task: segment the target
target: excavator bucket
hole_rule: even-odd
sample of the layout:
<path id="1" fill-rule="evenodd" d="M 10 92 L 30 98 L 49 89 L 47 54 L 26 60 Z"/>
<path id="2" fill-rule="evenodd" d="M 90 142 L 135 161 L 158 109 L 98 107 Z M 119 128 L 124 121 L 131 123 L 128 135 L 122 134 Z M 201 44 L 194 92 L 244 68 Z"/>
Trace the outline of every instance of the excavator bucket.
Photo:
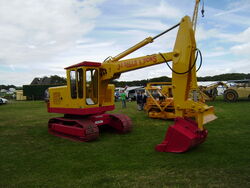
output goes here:
<path id="1" fill-rule="evenodd" d="M 170 126 L 167 131 L 166 134 L 164 141 L 160 144 L 157 145 L 155 149 L 160 152 L 167 152 L 180 153 L 185 152 L 194 147 L 204 142 L 207 136 L 208 132 L 206 129 L 200 131 L 196 122 L 190 119 L 177 117 L 175 120 L 175 124 Z"/>

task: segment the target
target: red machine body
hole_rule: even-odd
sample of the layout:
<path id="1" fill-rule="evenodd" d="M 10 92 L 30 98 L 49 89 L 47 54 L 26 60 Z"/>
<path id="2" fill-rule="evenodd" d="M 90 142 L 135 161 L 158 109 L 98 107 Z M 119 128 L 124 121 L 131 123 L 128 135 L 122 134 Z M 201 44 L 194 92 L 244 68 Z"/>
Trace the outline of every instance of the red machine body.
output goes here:
<path id="1" fill-rule="evenodd" d="M 155 149 L 160 152 L 167 152 L 180 153 L 185 152 L 194 147 L 204 142 L 207 136 L 208 132 L 206 129 L 200 131 L 196 122 L 190 119 L 177 117 L 176 119 L 175 117 L 175 124 L 170 126 L 167 131 L 165 137 L 165 138 L 162 143 L 157 145 Z"/>
<path id="2" fill-rule="evenodd" d="M 115 129 L 119 133 L 126 133 L 131 131 L 132 127 L 132 123 L 131 119 L 127 116 L 122 114 L 96 114 L 98 115 L 82 116 L 74 116 L 66 115 L 65 117 L 53 118 L 49 120 L 48 125 L 48 132 L 54 135 L 72 140 L 81 141 L 89 141 L 96 140 L 99 136 L 99 126 L 110 126 Z"/>

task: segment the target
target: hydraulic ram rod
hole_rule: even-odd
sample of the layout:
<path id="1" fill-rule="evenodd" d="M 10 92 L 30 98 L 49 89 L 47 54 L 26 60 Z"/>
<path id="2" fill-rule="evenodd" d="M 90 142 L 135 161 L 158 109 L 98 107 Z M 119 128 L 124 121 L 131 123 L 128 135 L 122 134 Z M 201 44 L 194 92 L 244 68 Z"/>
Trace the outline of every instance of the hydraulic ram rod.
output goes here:
<path id="1" fill-rule="evenodd" d="M 159 34 L 154 37 L 149 37 L 145 39 L 133 46 L 121 53 L 116 56 L 111 58 L 111 62 L 118 61 L 122 58 L 128 55 L 142 47 L 150 43 L 151 43 L 157 38 L 172 30 L 180 25 L 180 23 L 179 23 L 175 25 L 170 28 Z"/>

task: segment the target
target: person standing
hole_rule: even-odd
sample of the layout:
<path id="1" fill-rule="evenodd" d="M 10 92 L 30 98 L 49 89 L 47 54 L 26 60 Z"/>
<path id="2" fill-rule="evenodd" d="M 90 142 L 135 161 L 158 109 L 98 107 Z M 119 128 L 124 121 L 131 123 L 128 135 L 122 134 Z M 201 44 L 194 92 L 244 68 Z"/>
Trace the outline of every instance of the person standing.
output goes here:
<path id="1" fill-rule="evenodd" d="M 126 108 L 126 95 L 124 91 L 123 90 L 121 94 L 120 95 L 120 96 L 122 103 L 122 108 Z"/>
<path id="2" fill-rule="evenodd" d="M 119 100 L 119 95 L 120 97 L 119 92 L 120 91 L 116 91 L 115 94 L 115 102 Z"/>
<path id="3" fill-rule="evenodd" d="M 137 108 L 140 112 L 142 110 L 142 106 L 143 100 L 141 92 L 138 92 L 136 98 L 137 104 Z"/>
<path id="4" fill-rule="evenodd" d="M 142 107 L 144 110 L 144 107 L 147 101 L 147 96 L 144 91 L 142 94 Z"/>

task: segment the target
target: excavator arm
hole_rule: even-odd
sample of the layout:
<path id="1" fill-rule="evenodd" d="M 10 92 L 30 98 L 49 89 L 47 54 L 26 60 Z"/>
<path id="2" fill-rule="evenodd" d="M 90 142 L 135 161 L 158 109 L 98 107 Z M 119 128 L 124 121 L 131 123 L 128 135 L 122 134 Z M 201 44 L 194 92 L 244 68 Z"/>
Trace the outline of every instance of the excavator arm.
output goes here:
<path id="1" fill-rule="evenodd" d="M 172 79 L 173 89 L 174 101 L 176 108 L 176 114 L 180 117 L 184 117 L 185 111 L 190 110 L 195 111 L 196 115 L 196 121 L 198 124 L 199 131 L 204 129 L 203 124 L 207 123 L 215 119 L 216 119 L 213 108 L 208 106 L 204 103 L 199 102 L 197 97 L 198 93 L 198 88 L 196 75 L 195 54 L 196 48 L 196 44 L 191 22 L 189 17 L 184 17 L 181 22 L 179 31 L 178 32 L 176 41 L 174 49 L 175 52 L 182 52 L 178 56 L 174 56 L 173 63 L 173 70 Z M 193 95 L 193 99 L 189 99 L 190 91 Z"/>
<path id="2" fill-rule="evenodd" d="M 119 78 L 120 74 L 123 73 L 135 70 L 140 69 L 151 66 L 164 63 L 167 61 L 167 62 L 172 61 L 174 54 L 173 52 L 168 52 L 170 53 L 165 53 L 161 55 L 159 54 L 154 54 L 140 57 L 136 58 L 127 59 L 125 60 L 121 60 L 116 62 L 110 61 L 112 62 L 104 62 L 101 69 L 102 78 L 100 79 L 105 80 L 110 80 L 114 79 Z M 164 55 L 164 57 L 161 56 Z"/>
<path id="3" fill-rule="evenodd" d="M 149 37 L 132 47 L 113 58 L 111 58 L 103 63 L 101 67 L 101 80 L 105 81 L 114 79 L 119 78 L 121 73 L 127 72 L 138 69 L 172 61 L 172 80 L 174 100 L 178 117 L 184 117 L 187 110 L 194 111 L 197 115 L 196 120 L 198 123 L 199 130 L 203 130 L 203 124 L 211 121 L 215 119 L 212 107 L 208 107 L 205 103 L 198 102 L 198 88 L 196 74 L 196 59 L 195 55 L 196 49 L 196 43 L 194 34 L 193 25 L 189 17 L 185 16 L 180 23 L 167 30 L 168 32 L 179 25 L 179 28 L 176 39 L 174 48 L 172 52 L 155 54 L 145 56 L 141 57 L 122 60 L 120 59 L 151 42 L 157 37 L 161 36 L 159 35 L 153 38 Z M 193 99 L 189 98 L 190 93 L 192 93 Z M 166 34 L 166 31 L 162 32 Z"/>
<path id="4" fill-rule="evenodd" d="M 192 23 L 189 16 L 185 16 L 175 27 L 179 26 L 174 48 L 172 52 L 154 54 L 147 56 L 123 60 L 119 60 L 122 58 L 145 45 L 152 42 L 152 40 L 146 39 L 115 57 L 116 58 L 111 58 L 103 63 L 101 69 L 101 79 L 103 82 L 117 78 L 119 78 L 120 74 L 126 72 L 154 65 L 172 61 L 172 67 L 169 66 L 172 71 L 172 83 L 175 112 L 177 117 L 174 125 L 170 127 L 163 142 L 155 147 L 157 151 L 183 152 L 203 142 L 207 135 L 207 131 L 203 125 L 215 119 L 214 110 L 212 106 L 208 106 L 204 103 L 198 101 L 198 88 L 196 74 L 196 59 L 195 55 L 197 50 L 196 45 L 195 36 Z M 194 115 L 194 119 L 189 119 L 184 115 L 188 112 L 192 112 Z M 193 97 L 194 98 L 189 98 L 191 92 Z"/>

